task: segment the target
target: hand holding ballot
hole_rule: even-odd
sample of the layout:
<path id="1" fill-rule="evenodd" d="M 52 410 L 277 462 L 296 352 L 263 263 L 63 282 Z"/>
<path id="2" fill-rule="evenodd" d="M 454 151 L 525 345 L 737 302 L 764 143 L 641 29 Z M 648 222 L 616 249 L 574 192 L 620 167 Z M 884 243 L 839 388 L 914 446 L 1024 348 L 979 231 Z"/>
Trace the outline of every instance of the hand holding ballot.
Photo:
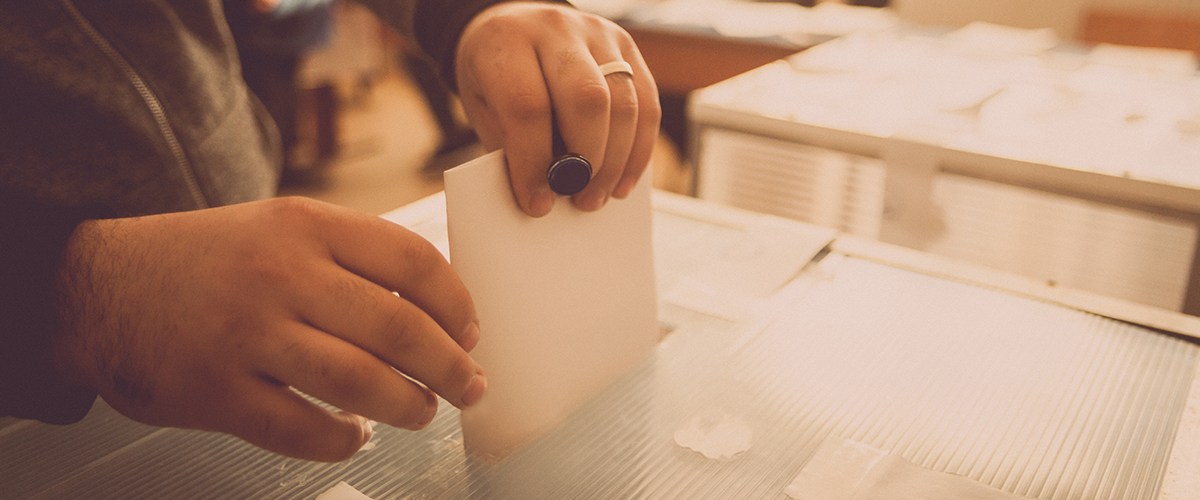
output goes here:
<path id="1" fill-rule="evenodd" d="M 658 133 L 661 110 L 655 83 L 630 35 L 611 21 L 569 7 L 539 2 L 515 2 L 496 5 L 482 12 L 468 25 L 459 41 L 456 74 L 464 108 L 487 150 L 505 149 L 514 194 L 523 212 L 534 217 L 544 216 L 553 208 L 554 196 L 546 180 L 548 166 L 553 162 L 551 124 L 556 122 L 568 152 L 583 155 L 592 164 L 593 178 L 586 188 L 572 198 L 576 207 L 589 212 L 602 208 L 610 197 L 625 199 L 647 168 Z"/>
<path id="2" fill-rule="evenodd" d="M 232 434 L 271 451 L 308 460 L 336 461 L 348 458 L 372 437 L 369 419 L 406 429 L 423 429 L 438 410 L 435 393 L 460 408 L 479 400 L 488 384 L 482 370 L 468 354 L 481 336 L 474 306 L 466 288 L 433 245 L 398 225 L 347 209 L 301 198 L 283 198 L 201 211 L 85 223 L 66 257 L 76 264 L 64 270 L 62 307 L 74 312 L 55 353 L 65 381 L 94 389 L 116 410 L 142 423 L 218 431 Z M 293 388 L 344 410 L 340 412 L 325 410 L 296 393 Z"/>
<path id="3" fill-rule="evenodd" d="M 433 245 L 402 227 L 366 214 L 303 198 L 274 198 L 282 157 L 275 128 L 244 84 L 229 28 L 215 0 L 204 8 L 180 9 L 168 2 L 133 0 L 125 8 L 146 18 L 129 25 L 99 4 L 0 8 L 8 26 L 29 26 L 0 41 L 0 59 L 14 92 L 0 93 L 1 124 L 22 132 L 0 141 L 0 160 L 9 170 L 0 182 L 0 226 L 8 237 L 0 248 L 0 291 L 13 298 L 0 305 L 0 414 L 66 425 L 84 418 L 98 395 L 123 415 L 146 424 L 224 432 L 276 453 L 310 460 L 337 461 L 351 457 L 372 435 L 371 421 L 418 430 L 435 418 L 439 396 L 461 409 L 476 404 L 488 388 L 487 374 L 468 353 L 488 333 L 463 282 Z M 400 30 L 456 77 L 466 110 L 486 147 L 507 151 L 510 179 L 521 217 L 547 215 L 556 202 L 547 181 L 554 122 L 570 152 L 587 157 L 594 175 L 574 197 L 572 212 L 596 212 L 610 199 L 629 196 L 646 170 L 657 134 L 660 111 L 656 87 L 631 37 L 615 24 L 559 1 L 363 0 L 385 22 Z M 42 33 L 79 33 L 82 26 L 89 36 L 45 38 Z M 338 408 L 330 411 L 306 395 Z"/>

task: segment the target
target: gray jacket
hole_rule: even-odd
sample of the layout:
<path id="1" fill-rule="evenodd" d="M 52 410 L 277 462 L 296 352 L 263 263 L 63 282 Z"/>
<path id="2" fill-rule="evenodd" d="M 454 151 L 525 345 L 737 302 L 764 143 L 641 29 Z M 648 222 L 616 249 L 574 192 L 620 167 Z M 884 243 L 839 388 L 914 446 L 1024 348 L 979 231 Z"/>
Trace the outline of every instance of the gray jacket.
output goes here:
<path id="1" fill-rule="evenodd" d="M 238 58 L 219 0 L 7 0 L 0 3 L 0 414 L 63 423 L 81 419 L 96 397 L 90 390 L 65 385 L 53 375 L 47 342 L 60 328 L 54 309 L 53 278 L 70 231 L 83 220 L 192 210 L 265 198 L 274 194 L 281 162 L 278 135 L 273 123 L 242 81 Z M 387 22 L 412 38 L 450 74 L 454 47 L 465 23 L 484 7 L 502 0 L 362 0 Z"/>

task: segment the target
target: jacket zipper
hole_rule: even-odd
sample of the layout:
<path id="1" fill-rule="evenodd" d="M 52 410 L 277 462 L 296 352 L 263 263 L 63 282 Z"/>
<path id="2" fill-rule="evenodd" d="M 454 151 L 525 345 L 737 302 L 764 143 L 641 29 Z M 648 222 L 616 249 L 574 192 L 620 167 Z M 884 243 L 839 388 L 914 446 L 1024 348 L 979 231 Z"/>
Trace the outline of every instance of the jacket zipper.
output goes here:
<path id="1" fill-rule="evenodd" d="M 169 123 L 160 101 L 136 71 L 90 23 L 70 0 L 60 0 L 61 4 L 66 8 L 75 23 L 110 60 L 118 66 L 138 92 L 150 111 L 164 139 L 168 144 L 176 164 L 182 175 L 193 200 L 200 209 L 208 208 L 209 204 L 201 191 L 193 168 L 185 153 L 181 144 Z"/>

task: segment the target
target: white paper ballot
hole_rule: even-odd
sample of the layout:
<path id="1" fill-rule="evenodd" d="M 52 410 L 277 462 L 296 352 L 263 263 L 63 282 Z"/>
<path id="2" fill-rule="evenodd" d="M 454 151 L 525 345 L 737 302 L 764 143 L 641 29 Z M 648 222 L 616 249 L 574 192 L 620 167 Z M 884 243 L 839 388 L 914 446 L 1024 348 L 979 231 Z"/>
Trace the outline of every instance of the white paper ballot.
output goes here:
<path id="1" fill-rule="evenodd" d="M 519 208 L 513 196 L 502 151 L 498 151 L 445 172 L 445 187 L 451 263 L 470 291 L 480 319 L 481 339 L 471 355 L 483 366 L 490 384 L 482 400 L 462 412 L 463 444 L 470 454 L 499 460 L 551 430 L 585 402 L 645 358 L 656 343 L 658 334 L 651 220 L 650 175 L 645 175 L 626 200 L 611 199 L 603 209 L 590 213 L 577 210 L 567 197 L 558 196 L 551 214 L 540 218 L 527 217 Z"/>
<path id="2" fill-rule="evenodd" d="M 798 500 L 1027 500 L 1026 498 L 1005 492 L 963 476 L 927 469 L 886 451 L 877 449 L 858 442 L 830 437 L 820 447 L 801 472 L 784 491 L 790 498 Z"/>
<path id="3" fill-rule="evenodd" d="M 372 500 L 371 498 L 363 494 L 345 482 L 341 481 L 329 490 L 319 495 L 315 500 Z"/>

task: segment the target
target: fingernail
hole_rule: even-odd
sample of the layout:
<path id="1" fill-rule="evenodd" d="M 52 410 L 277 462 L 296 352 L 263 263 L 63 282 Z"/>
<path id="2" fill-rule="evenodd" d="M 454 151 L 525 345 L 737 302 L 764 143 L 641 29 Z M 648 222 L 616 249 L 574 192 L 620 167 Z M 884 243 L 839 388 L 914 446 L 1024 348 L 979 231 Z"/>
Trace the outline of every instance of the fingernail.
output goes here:
<path id="1" fill-rule="evenodd" d="M 436 415 L 438 407 L 436 396 L 430 391 L 426 391 L 427 405 L 426 409 L 421 421 L 419 423 L 419 428 L 423 428 L 430 424 Z"/>
<path id="2" fill-rule="evenodd" d="M 476 373 L 468 383 L 461 400 L 463 406 L 471 406 L 481 399 L 487 388 L 488 384 L 486 376 L 483 371 L 482 367 L 476 364 Z"/>
<path id="3" fill-rule="evenodd" d="M 552 210 L 554 202 L 554 196 L 552 192 L 547 189 L 536 192 L 531 199 L 530 205 L 531 215 L 535 217 L 540 217 L 546 215 Z"/>
<path id="4" fill-rule="evenodd" d="M 461 336 L 460 345 L 465 351 L 470 352 L 477 345 L 480 338 L 480 332 L 478 322 L 471 322 Z"/>
<path id="5" fill-rule="evenodd" d="M 360 425 L 362 429 L 363 438 L 362 441 L 364 443 L 368 442 L 373 436 L 373 425 L 371 420 L 364 418 L 360 417 L 361 419 Z"/>

